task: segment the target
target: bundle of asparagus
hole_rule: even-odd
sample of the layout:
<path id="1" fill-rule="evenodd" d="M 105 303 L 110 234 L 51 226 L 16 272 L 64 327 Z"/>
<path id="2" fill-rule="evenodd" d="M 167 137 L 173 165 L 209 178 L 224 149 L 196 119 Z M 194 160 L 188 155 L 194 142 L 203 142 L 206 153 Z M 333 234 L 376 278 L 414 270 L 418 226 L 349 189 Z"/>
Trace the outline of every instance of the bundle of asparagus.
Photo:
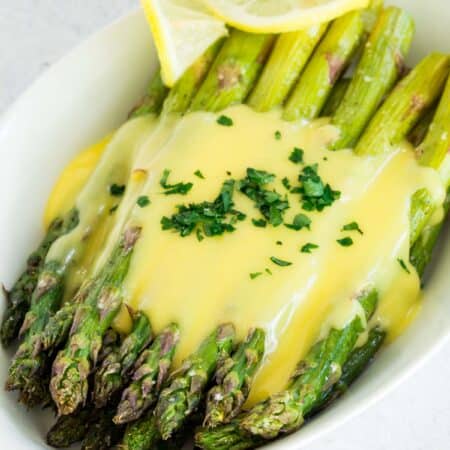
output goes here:
<path id="1" fill-rule="evenodd" d="M 240 449 L 256 447 L 283 434 L 295 431 L 308 419 L 345 391 L 367 366 L 383 342 L 387 331 L 377 327 L 368 330 L 368 321 L 377 309 L 378 292 L 376 287 L 360 292 L 356 301 L 364 312 L 364 318 L 358 316 L 341 329 L 332 328 L 327 336 L 316 343 L 297 367 L 285 390 L 244 411 L 253 379 L 264 357 L 265 331 L 258 328 L 249 330 L 246 341 L 237 344 L 233 324 L 223 324 L 212 330 L 197 350 L 176 370 L 171 369 L 180 336 L 179 326 L 173 322 L 153 338 L 151 320 L 141 312 L 132 312 L 133 326 L 129 334 L 119 343 L 110 329 L 123 303 L 122 289 L 141 230 L 132 220 L 135 203 L 118 198 L 119 207 L 128 211 L 119 239 L 106 261 L 79 289 L 74 297 L 63 303 L 65 286 L 72 262 L 71 255 L 63 255 L 61 260 L 45 259 L 53 244 L 79 226 L 79 212 L 75 206 L 64 217 L 56 218 L 39 247 L 29 258 L 27 269 L 12 288 L 1 332 L 2 342 L 7 346 L 18 337 L 22 340 L 10 367 L 7 389 L 20 391 L 20 400 L 29 406 L 52 401 L 60 417 L 47 436 L 48 443 L 58 448 L 83 440 L 83 448 L 110 448 L 121 440 L 122 448 L 130 450 L 159 448 L 162 444 L 179 448 L 188 429 L 201 424 L 195 438 L 197 446 L 207 449 Z M 416 124 L 424 124 L 421 133 L 414 133 L 417 156 L 421 164 L 441 171 L 446 185 L 450 185 L 450 174 L 446 173 L 450 143 L 450 57 L 436 52 L 426 57 L 404 79 L 404 61 L 413 36 L 413 21 L 404 11 L 393 7 L 383 9 L 377 0 L 370 9 L 352 12 L 328 24 L 278 36 L 246 33 L 233 29 L 228 38 L 213 45 L 185 74 L 169 93 L 158 74 L 153 80 L 142 103 L 131 112 L 129 126 L 137 126 L 151 115 L 199 111 L 219 111 L 230 105 L 246 102 L 257 111 L 266 111 L 283 105 L 285 120 L 313 119 L 326 114 L 342 134 L 330 150 L 353 147 L 360 156 L 386 151 L 409 136 Z M 427 190 L 420 190 L 411 199 L 411 263 L 423 274 L 444 221 L 429 221 L 438 207 Z M 114 172 L 113 164 L 124 164 L 123 160 L 113 159 L 106 151 L 96 171 Z M 341 78 L 347 68 L 356 58 L 357 64 L 351 80 Z M 105 187 L 89 184 L 82 191 L 86 194 Z M 356 346 L 359 337 L 368 331 L 368 339 L 361 347 Z M 100 226 L 99 219 L 90 218 L 90 230 Z M 86 242 L 79 243 L 78 256 L 86 252 Z M 125 177 L 130 177 L 131 167 L 125 170 Z M 438 101 L 437 111 L 429 112 Z M 448 197 L 443 209 L 448 212 Z"/>

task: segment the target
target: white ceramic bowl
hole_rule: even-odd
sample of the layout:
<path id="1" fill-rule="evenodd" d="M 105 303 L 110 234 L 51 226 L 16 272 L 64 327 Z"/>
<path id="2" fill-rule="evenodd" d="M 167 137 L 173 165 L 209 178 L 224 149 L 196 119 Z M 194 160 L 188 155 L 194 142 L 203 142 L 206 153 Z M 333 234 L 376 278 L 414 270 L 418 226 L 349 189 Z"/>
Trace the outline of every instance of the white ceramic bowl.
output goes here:
<path id="1" fill-rule="evenodd" d="M 142 13 L 137 11 L 115 23 L 91 38 L 46 72 L 14 105 L 3 117 L 0 126 L 0 239 L 1 245 L 0 280 L 9 287 L 22 269 L 25 258 L 34 247 L 43 231 L 39 226 L 45 200 L 59 172 L 76 152 L 105 135 L 123 122 L 127 113 L 143 93 L 147 82 L 157 65 L 157 61 L 151 37 Z M 369 370 L 339 402 L 299 432 L 266 446 L 275 449 L 299 449 L 374 403 L 406 378 L 443 344 L 450 333 L 450 242 L 448 228 L 434 262 L 432 273 L 426 287 L 423 311 L 410 329 L 399 339 L 383 351 Z M 417 32 L 410 61 L 414 62 L 432 50 L 450 51 L 449 27 L 450 19 L 450 3 L 446 0 L 395 0 L 395 4 L 403 6 L 414 15 L 417 25 Z M 22 449 L 42 449 L 49 418 L 46 413 L 39 412 L 27 413 L 16 401 L 15 396 L 0 390 L 0 441 L 3 448 Z M 0 361 L 0 386 L 4 383 L 10 356 L 1 350 Z"/>

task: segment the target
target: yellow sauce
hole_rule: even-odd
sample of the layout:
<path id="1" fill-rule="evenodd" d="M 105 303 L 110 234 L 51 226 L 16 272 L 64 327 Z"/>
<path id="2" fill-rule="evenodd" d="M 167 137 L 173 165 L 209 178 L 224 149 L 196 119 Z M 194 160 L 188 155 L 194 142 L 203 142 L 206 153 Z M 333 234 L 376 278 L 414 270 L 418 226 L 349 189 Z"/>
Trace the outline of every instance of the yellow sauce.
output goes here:
<path id="1" fill-rule="evenodd" d="M 217 115 L 198 112 L 176 119 L 172 117 L 131 126 L 126 124 L 109 145 L 109 160 L 120 157 L 112 150 L 120 137 L 132 147 L 122 175 L 127 178 L 127 192 L 107 228 L 93 271 L 101 267 L 124 226 L 132 224 L 142 226 L 142 234 L 136 246 L 124 288 L 127 304 L 147 312 L 156 331 L 174 320 L 180 324 L 182 336 L 176 359 L 177 364 L 197 347 L 201 341 L 218 323 L 230 321 L 234 323 L 241 338 L 255 325 L 267 330 L 266 357 L 252 388 L 250 404 L 284 387 L 297 361 L 304 356 L 312 344 L 332 327 L 342 327 L 361 311 L 356 300 L 359 293 L 370 286 L 376 286 L 380 294 L 380 305 L 372 321 L 380 323 L 389 330 L 391 339 L 401 333 L 415 315 L 420 305 L 420 281 L 410 266 L 410 275 L 401 266 L 398 260 L 409 261 L 409 216 L 410 198 L 417 189 L 427 186 L 437 203 L 442 201 L 445 192 L 436 171 L 418 166 L 412 152 L 406 144 L 381 157 L 360 158 L 348 150 L 329 152 L 325 147 L 338 136 L 338 131 L 322 119 L 306 124 L 284 122 L 279 111 L 257 114 L 245 106 L 235 106 L 222 113 L 233 119 L 234 125 L 227 127 L 216 124 Z M 273 187 L 280 193 L 286 192 L 280 180 L 287 176 L 294 186 L 302 166 L 288 160 L 293 147 L 303 148 L 305 164 L 319 163 L 319 176 L 335 190 L 341 191 L 341 198 L 320 213 L 302 211 L 298 195 L 288 194 L 290 207 L 284 218 L 289 224 L 297 213 L 305 213 L 312 219 L 311 230 L 294 231 L 284 226 L 260 228 L 254 226 L 250 219 L 262 217 L 251 201 L 238 192 L 234 194 L 235 207 L 247 215 L 246 221 L 237 223 L 235 232 L 199 242 L 193 234 L 184 238 L 173 232 L 161 230 L 161 218 L 176 213 L 176 205 L 215 200 L 225 179 L 242 179 L 248 166 L 278 175 Z M 171 169 L 170 181 L 194 182 L 194 186 L 187 196 L 165 196 L 159 182 L 164 169 Z M 91 224 L 95 215 L 91 212 L 93 196 L 84 195 L 86 187 L 77 198 L 77 206 Z M 79 233 L 67 235 L 62 249 L 75 248 Z M 138 195 L 148 195 L 152 202 L 142 209 L 135 204 Z M 342 226 L 354 221 L 358 223 L 364 234 L 353 231 L 342 231 Z M 300 252 L 300 248 L 309 241 L 320 246 L 309 254 Z M 118 329 L 127 329 L 129 321 L 125 313 L 115 322 Z M 271 262 L 272 255 L 293 264 L 287 267 L 280 267 Z M 355 243 L 347 248 L 340 245 L 336 241 L 349 235 Z M 96 176 L 90 180 L 106 186 L 109 177 Z M 103 208 L 111 201 L 106 196 L 100 202 Z M 250 273 L 263 272 L 261 276 L 251 280 Z M 199 169 L 206 179 L 193 176 Z M 280 141 L 274 138 L 275 131 L 282 133 Z"/>

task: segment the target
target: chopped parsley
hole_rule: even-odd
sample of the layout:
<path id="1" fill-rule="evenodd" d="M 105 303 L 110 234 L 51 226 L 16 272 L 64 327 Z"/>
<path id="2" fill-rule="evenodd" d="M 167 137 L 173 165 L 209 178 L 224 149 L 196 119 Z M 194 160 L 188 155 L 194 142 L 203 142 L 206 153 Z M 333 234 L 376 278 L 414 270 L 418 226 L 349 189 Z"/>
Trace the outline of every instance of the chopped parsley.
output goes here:
<path id="1" fill-rule="evenodd" d="M 348 247 L 354 244 L 352 238 L 348 237 L 343 237 L 345 238 L 339 239 L 337 241 L 340 245 L 344 247 Z"/>
<path id="2" fill-rule="evenodd" d="M 340 231 L 356 231 L 362 235 L 364 234 L 362 230 L 360 228 L 357 222 L 354 221 L 343 226 L 342 230 Z"/>
<path id="3" fill-rule="evenodd" d="M 258 170 L 251 168 L 247 168 L 247 177 L 239 181 L 238 188 L 241 192 L 249 198 L 254 201 L 255 205 L 259 210 L 265 219 L 273 226 L 280 226 L 283 222 L 283 216 L 289 205 L 287 198 L 283 198 L 279 193 L 274 190 L 269 190 L 264 187 L 275 180 L 275 175 L 262 170 Z"/>
<path id="4" fill-rule="evenodd" d="M 252 219 L 252 222 L 254 226 L 262 228 L 265 228 L 267 224 L 266 220 L 262 219 Z"/>
<path id="5" fill-rule="evenodd" d="M 272 273 L 270 269 L 268 268 L 266 268 L 265 271 L 267 274 L 272 275 Z"/>
<path id="6" fill-rule="evenodd" d="M 250 279 L 252 279 L 252 280 L 262 275 L 264 273 L 260 272 L 256 272 L 254 273 L 250 273 Z"/>
<path id="7" fill-rule="evenodd" d="M 276 245 L 281 245 L 279 246 L 283 245 L 283 242 L 282 241 L 276 241 Z"/>
<path id="8" fill-rule="evenodd" d="M 125 185 L 119 185 L 115 183 L 114 183 L 110 186 L 109 190 L 111 195 L 114 196 L 119 197 L 123 195 L 125 191 Z"/>
<path id="9" fill-rule="evenodd" d="M 222 115 L 218 117 L 217 122 L 220 125 L 229 127 L 233 125 L 233 120 L 229 117 L 225 115 Z"/>
<path id="10" fill-rule="evenodd" d="M 151 203 L 149 197 L 145 195 L 141 195 L 143 196 L 138 197 L 137 202 L 138 206 L 142 208 L 146 207 L 147 206 Z"/>
<path id="11" fill-rule="evenodd" d="M 168 178 L 171 172 L 169 169 L 165 169 L 162 176 L 160 180 L 160 185 L 165 189 L 164 194 L 167 195 L 171 195 L 176 194 L 185 195 L 192 189 L 193 185 L 192 183 L 185 183 L 181 182 L 173 184 L 168 183 Z"/>
<path id="12" fill-rule="evenodd" d="M 118 209 L 119 205 L 117 204 L 113 206 L 109 209 L 109 213 L 112 214 Z"/>
<path id="13" fill-rule="evenodd" d="M 288 178 L 286 177 L 285 176 L 282 180 L 282 183 L 285 188 L 289 191 L 290 191 L 291 187 L 292 187 Z"/>
<path id="14" fill-rule="evenodd" d="M 304 214 L 300 213 L 295 216 L 292 224 L 285 224 L 286 227 L 294 230 L 298 231 L 304 228 L 310 229 L 311 219 L 307 216 Z"/>
<path id="15" fill-rule="evenodd" d="M 292 262 L 290 262 L 277 258 L 273 256 L 270 259 L 273 263 L 279 266 L 284 267 L 292 265 Z"/>
<path id="16" fill-rule="evenodd" d="M 411 273 L 409 269 L 403 259 L 399 258 L 397 260 L 404 271 L 408 273 L 409 274 Z"/>
<path id="17" fill-rule="evenodd" d="M 319 248 L 319 246 L 313 243 L 308 243 L 302 246 L 300 251 L 303 253 L 311 253 L 311 250 Z"/>
<path id="18" fill-rule="evenodd" d="M 324 182 L 318 174 L 318 165 L 316 164 L 304 167 L 297 180 L 302 184 L 298 187 L 293 188 L 291 192 L 301 194 L 302 208 L 307 211 L 312 211 L 316 210 L 320 212 L 326 207 L 332 205 L 336 200 L 340 198 L 341 193 L 332 189 L 329 184 L 325 184 Z"/>
<path id="19" fill-rule="evenodd" d="M 226 173 L 229 177 L 230 176 L 232 175 L 231 171 L 226 171 Z"/>
<path id="20" fill-rule="evenodd" d="M 282 136 L 281 132 L 278 130 L 276 131 L 275 131 L 274 135 L 276 140 L 281 140 Z"/>
<path id="21" fill-rule="evenodd" d="M 304 150 L 297 147 L 294 147 L 289 157 L 289 160 L 294 163 L 296 164 L 300 164 L 303 163 L 304 151 Z"/>
<path id="22" fill-rule="evenodd" d="M 194 175 L 201 179 L 205 179 L 205 178 L 201 171 L 200 170 L 196 170 L 194 173 Z"/>
<path id="23" fill-rule="evenodd" d="M 221 235 L 227 232 L 234 232 L 236 222 L 244 220 L 246 216 L 241 212 L 234 209 L 233 196 L 235 181 L 231 179 L 224 182 L 219 196 L 212 202 L 193 203 L 186 205 L 181 205 L 177 206 L 177 212 L 170 217 L 162 217 L 161 222 L 162 230 L 172 230 L 178 233 L 183 237 L 187 236 L 195 231 L 199 242 L 205 237 L 209 237 Z"/>

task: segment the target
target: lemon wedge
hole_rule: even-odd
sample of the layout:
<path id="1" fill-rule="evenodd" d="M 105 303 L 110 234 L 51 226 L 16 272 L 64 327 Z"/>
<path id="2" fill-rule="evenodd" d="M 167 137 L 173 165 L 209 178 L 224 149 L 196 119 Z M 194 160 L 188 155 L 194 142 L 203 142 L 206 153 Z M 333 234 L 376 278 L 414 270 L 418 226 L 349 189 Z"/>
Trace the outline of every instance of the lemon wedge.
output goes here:
<path id="1" fill-rule="evenodd" d="M 218 39 L 227 34 L 227 29 L 223 21 L 217 18 L 206 9 L 203 0 L 140 0 L 151 28 L 161 65 L 161 73 L 164 83 L 171 88 L 181 76 L 192 64 L 199 57 Z"/>
<path id="2" fill-rule="evenodd" d="M 228 24 L 245 31 L 263 33 L 276 33 L 294 31 L 331 20 L 353 10 L 367 7 L 371 0 L 203 0 L 204 4 L 209 8 L 212 13 Z"/>

